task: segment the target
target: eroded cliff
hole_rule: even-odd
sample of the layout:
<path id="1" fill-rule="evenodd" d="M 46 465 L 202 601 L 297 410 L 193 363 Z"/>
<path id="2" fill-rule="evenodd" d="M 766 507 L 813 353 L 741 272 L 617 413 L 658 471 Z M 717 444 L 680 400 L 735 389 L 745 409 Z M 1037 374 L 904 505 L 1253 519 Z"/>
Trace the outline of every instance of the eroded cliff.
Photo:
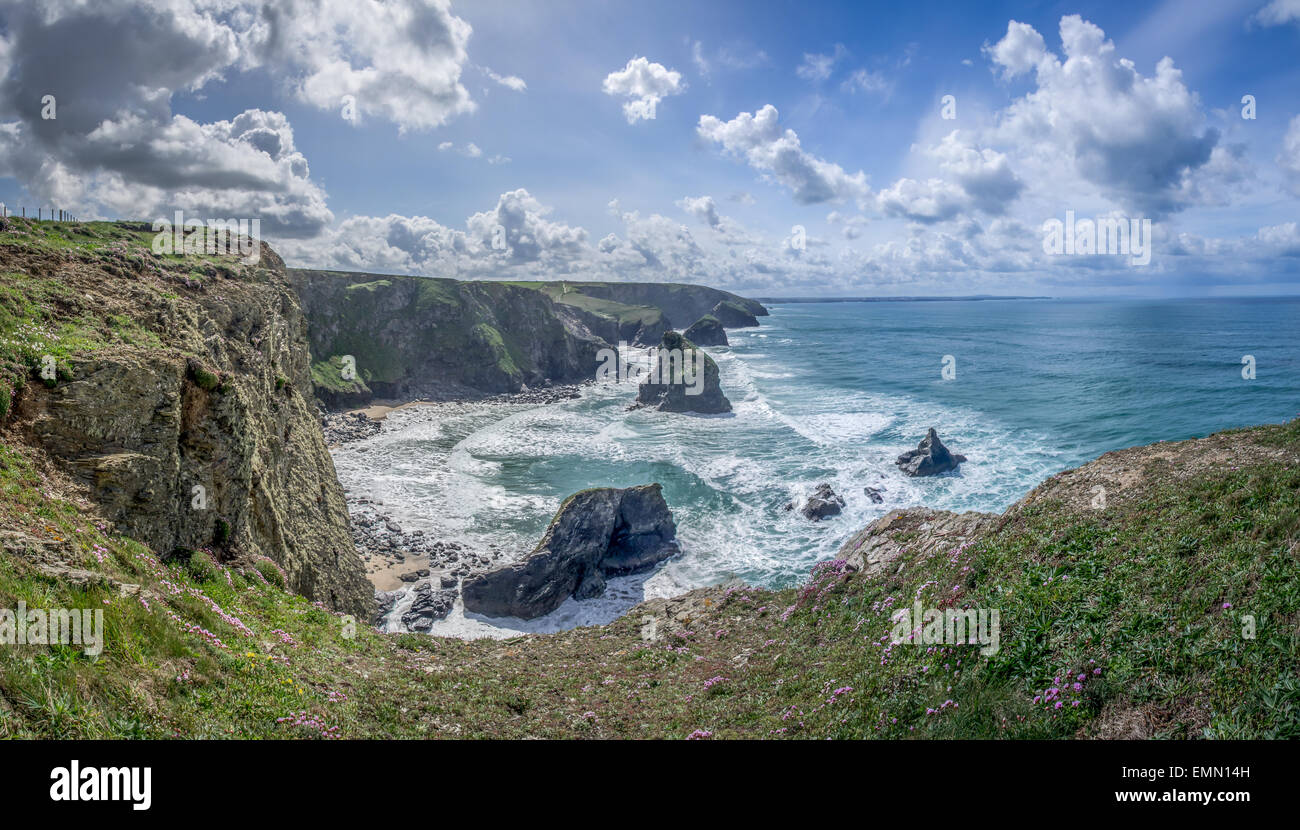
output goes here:
<path id="1" fill-rule="evenodd" d="M 594 377 L 598 350 L 607 344 L 600 337 L 570 331 L 556 312 L 555 304 L 544 293 L 505 283 L 304 270 L 289 271 L 308 317 L 316 394 L 331 407 L 361 403 L 373 398 L 447 397 L 460 395 L 507 393 L 551 383 L 568 383 Z"/>
<path id="2" fill-rule="evenodd" d="M 256 265 L 231 256 L 153 255 L 149 227 L 118 223 L 51 224 L 8 220 L 0 247 L 0 319 L 4 389 L 12 401 L 3 426 L 10 438 L 41 449 L 62 472 L 81 485 L 106 520 L 166 558 L 206 547 L 222 562 L 268 558 L 282 568 L 290 589 L 333 608 L 366 615 L 374 598 L 349 534 L 344 497 L 316 421 L 304 317 L 279 257 L 263 244 Z"/>

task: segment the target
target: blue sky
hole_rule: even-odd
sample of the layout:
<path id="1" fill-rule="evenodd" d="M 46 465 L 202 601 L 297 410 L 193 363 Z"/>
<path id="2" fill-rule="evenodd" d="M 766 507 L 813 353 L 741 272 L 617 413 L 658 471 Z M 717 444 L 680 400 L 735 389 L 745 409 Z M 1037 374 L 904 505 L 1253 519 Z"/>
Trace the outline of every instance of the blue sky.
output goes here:
<path id="1" fill-rule="evenodd" d="M 239 0 L 106 0 L 93 4 L 0 0 L 0 199 L 9 205 L 56 204 L 86 217 L 254 217 L 289 264 L 472 278 L 690 280 L 765 295 L 1026 293 L 1163 295 L 1293 293 L 1300 272 L 1300 0 L 1142 3 L 570 2 L 399 0 L 287 0 L 264 7 Z M 1044 221 L 1075 215 L 1152 222 L 1149 264 L 1121 254 L 1059 256 L 1043 250 Z M 56 97 L 57 118 L 40 118 L 46 94 Z M 1241 117 L 1246 94 L 1255 98 L 1256 118 Z"/>

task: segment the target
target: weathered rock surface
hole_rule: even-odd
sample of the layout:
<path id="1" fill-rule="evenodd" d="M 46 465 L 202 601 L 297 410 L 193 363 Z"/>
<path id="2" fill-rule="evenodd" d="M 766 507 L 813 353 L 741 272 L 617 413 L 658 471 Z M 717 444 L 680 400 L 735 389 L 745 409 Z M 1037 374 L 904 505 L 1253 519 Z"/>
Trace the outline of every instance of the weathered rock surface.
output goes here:
<path id="1" fill-rule="evenodd" d="M 83 327 L 90 312 L 137 332 L 134 342 L 109 341 L 60 360 L 60 378 L 51 385 L 29 384 L 14 405 L 14 427 L 88 490 L 101 512 L 123 532 L 166 556 L 176 549 L 211 547 L 220 559 L 264 555 L 284 569 L 290 590 L 368 620 L 374 597 L 350 538 L 346 507 L 316 416 L 303 314 L 278 256 L 263 244 L 257 266 L 234 259 L 194 259 L 175 268 L 139 244 L 126 246 L 122 264 L 91 250 L 63 256 L 17 246 L 0 246 L 0 269 L 38 275 L 66 291 L 67 303 L 51 309 L 51 324 Z"/>
<path id="2" fill-rule="evenodd" d="M 466 611 L 492 616 L 511 616 L 529 620 L 551 612 L 571 596 L 589 598 L 603 593 L 606 578 L 644 571 L 677 553 L 676 527 L 658 483 L 622 489 L 600 488 L 582 491 L 568 498 L 560 507 L 538 546 L 525 558 L 500 569 L 464 579 L 462 594 Z"/>
<path id="3" fill-rule="evenodd" d="M 656 359 L 656 367 L 652 373 L 651 379 L 639 385 L 636 400 L 636 406 L 650 407 L 667 412 L 692 412 L 710 414 L 731 412 L 731 404 L 722 392 L 717 364 L 705 352 L 679 333 L 670 331 L 664 334 Z M 694 371 L 696 367 L 703 366 L 702 379 L 696 374 L 664 370 L 665 361 L 680 360 L 679 365 Z M 657 380 L 668 380 L 664 384 Z"/>
<path id="4" fill-rule="evenodd" d="M 668 318 L 660 309 L 648 306 L 630 306 L 610 301 L 594 308 L 584 303 L 585 295 L 548 292 L 554 301 L 556 312 L 568 331 L 579 338 L 600 340 L 611 345 L 623 342 L 638 346 L 650 346 L 658 343 L 664 332 L 672 327 Z"/>
<path id="5" fill-rule="evenodd" d="M 702 317 L 684 331 L 683 336 L 688 340 L 698 345 L 707 346 L 729 345 L 725 329 L 717 318 L 710 314 Z"/>
<path id="6" fill-rule="evenodd" d="M 726 300 L 718 303 L 710 312 L 725 328 L 758 327 L 759 323 L 752 312 L 742 305 L 731 300 Z"/>
<path id="7" fill-rule="evenodd" d="M 883 503 L 883 489 L 869 486 L 864 488 L 864 494 L 874 503 Z"/>
<path id="8" fill-rule="evenodd" d="M 850 568 L 871 576 L 904 566 L 909 561 L 919 561 L 934 555 L 942 555 L 963 544 L 971 543 L 994 528 L 1001 519 L 999 515 L 975 512 L 958 513 L 919 507 L 888 512 L 857 533 L 842 545 L 837 558 L 845 560 Z"/>
<path id="9" fill-rule="evenodd" d="M 928 431 L 927 435 L 919 444 L 917 449 L 906 452 L 898 456 L 896 463 L 908 476 L 923 476 L 934 475 L 955 469 L 968 459 L 963 455 L 951 453 L 939 438 L 936 430 L 932 427 Z"/>
<path id="10" fill-rule="evenodd" d="M 391 591 L 375 591 L 375 601 L 376 605 L 374 614 L 372 620 L 372 625 L 377 626 L 381 625 L 386 617 L 392 610 L 397 600 L 404 593 L 400 590 L 395 590 Z"/>

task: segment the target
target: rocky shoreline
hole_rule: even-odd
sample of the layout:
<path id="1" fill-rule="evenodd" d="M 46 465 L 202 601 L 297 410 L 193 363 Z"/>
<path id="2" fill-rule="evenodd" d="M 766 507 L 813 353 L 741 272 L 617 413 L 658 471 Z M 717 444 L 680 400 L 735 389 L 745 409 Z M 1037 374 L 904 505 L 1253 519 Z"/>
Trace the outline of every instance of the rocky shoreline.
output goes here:
<path id="1" fill-rule="evenodd" d="M 563 384 L 497 395 L 449 394 L 427 394 L 408 401 L 385 403 L 376 401 L 370 408 L 388 411 L 416 405 L 471 404 L 505 404 L 543 406 L 580 397 L 584 384 Z M 327 447 L 334 447 L 371 437 L 382 430 L 383 416 L 373 417 L 364 409 L 355 409 L 330 411 L 322 409 L 320 413 L 320 423 Z"/>
<path id="2" fill-rule="evenodd" d="M 489 572 L 507 553 L 493 545 L 484 550 L 472 550 L 461 542 L 431 538 L 422 530 L 407 531 L 386 512 L 383 502 L 353 494 L 344 488 L 353 542 L 375 591 L 377 609 L 371 623 L 379 626 L 408 591 L 414 592 L 413 600 L 400 617 L 404 630 L 428 632 L 433 623 L 450 613 L 463 579 Z M 580 397 L 582 384 L 567 384 L 490 396 L 466 395 L 429 396 L 408 402 L 375 405 L 383 413 L 375 417 L 362 410 L 320 413 L 320 422 L 327 446 L 335 448 L 380 434 L 387 412 L 409 406 L 457 407 L 479 405 L 543 406 Z"/>

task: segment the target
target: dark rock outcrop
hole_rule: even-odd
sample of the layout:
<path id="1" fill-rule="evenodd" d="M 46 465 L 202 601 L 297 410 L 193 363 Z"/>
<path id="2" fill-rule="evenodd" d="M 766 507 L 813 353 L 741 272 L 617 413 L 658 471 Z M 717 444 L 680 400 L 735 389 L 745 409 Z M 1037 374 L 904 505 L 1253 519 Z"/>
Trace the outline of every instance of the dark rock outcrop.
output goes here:
<path id="1" fill-rule="evenodd" d="M 678 332 L 666 332 L 660 345 L 650 379 L 639 385 L 635 405 L 654 408 L 668 412 L 690 412 L 713 414 L 731 412 L 731 404 L 721 391 L 719 370 L 716 364 L 705 352 Z"/>
<path id="2" fill-rule="evenodd" d="M 721 322 L 725 328 L 755 327 L 759 326 L 757 319 L 749 310 L 740 304 L 733 301 L 728 300 L 720 302 L 711 310 L 710 314 Z"/>
<path id="3" fill-rule="evenodd" d="M 843 498 L 836 494 L 829 483 L 821 483 L 800 510 L 801 514 L 806 518 L 816 521 L 840 514 L 845 504 Z M 786 510 L 792 510 L 795 505 L 794 501 L 787 504 Z"/>
<path id="4" fill-rule="evenodd" d="M 328 413 L 321 418 L 321 425 L 327 446 L 331 447 L 354 441 L 362 440 L 382 432 L 382 424 L 377 420 L 372 419 L 362 412 L 352 412 L 350 413 Z"/>
<path id="5" fill-rule="evenodd" d="M 909 476 L 923 476 L 934 475 L 955 469 L 966 460 L 966 456 L 950 452 L 940 440 L 936 430 L 932 427 L 928 431 L 927 436 L 919 443 L 918 448 L 899 455 L 895 463 Z"/>
<path id="6" fill-rule="evenodd" d="M 710 346 L 729 345 L 725 329 L 717 318 L 710 314 L 702 317 L 684 331 L 683 336 L 695 344 L 703 346 Z"/>
<path id="7" fill-rule="evenodd" d="M 676 527 L 658 483 L 626 488 L 598 488 L 582 491 L 569 497 L 560 507 L 538 546 L 525 558 L 500 569 L 466 579 L 461 590 L 466 611 L 492 616 L 511 616 L 529 620 L 550 613 L 571 596 L 581 599 L 601 595 L 608 577 L 636 573 L 650 568 L 680 551 L 675 538 Z"/>
<path id="8" fill-rule="evenodd" d="M 446 617 L 454 606 L 456 592 L 452 589 L 435 590 L 429 581 L 425 580 L 414 587 L 414 599 L 409 609 L 401 615 L 401 622 L 407 631 L 426 632 L 432 628 L 433 623 Z"/>
<path id="9" fill-rule="evenodd" d="M 868 486 L 864 488 L 864 494 L 874 503 L 883 503 L 882 489 L 874 487 Z"/>
<path id="10" fill-rule="evenodd" d="M 375 591 L 375 601 L 376 605 L 374 615 L 372 619 L 372 625 L 377 627 L 383 623 L 384 619 L 392 610 L 397 599 L 404 593 L 400 590 L 392 591 Z"/>

